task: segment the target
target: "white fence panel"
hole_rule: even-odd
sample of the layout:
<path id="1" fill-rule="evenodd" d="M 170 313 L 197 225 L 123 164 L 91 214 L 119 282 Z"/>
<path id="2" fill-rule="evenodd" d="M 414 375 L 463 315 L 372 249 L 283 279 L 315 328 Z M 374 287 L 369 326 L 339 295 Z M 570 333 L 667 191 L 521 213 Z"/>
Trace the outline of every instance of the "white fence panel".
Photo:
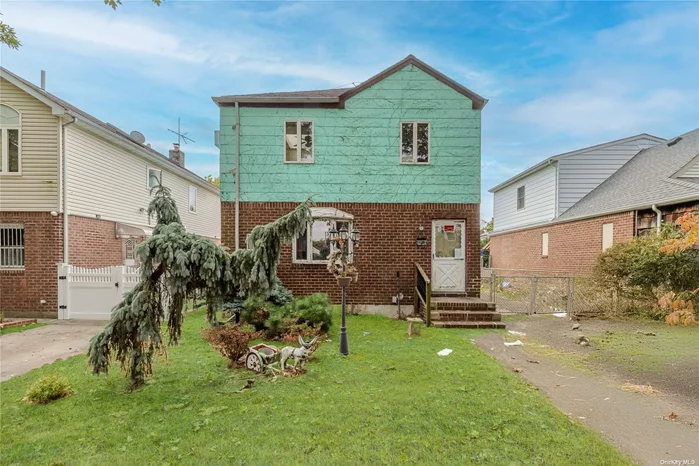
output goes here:
<path id="1" fill-rule="evenodd" d="M 113 308 L 123 298 L 123 294 L 134 288 L 139 279 L 139 270 L 133 267 L 116 266 L 93 269 L 72 266 L 68 264 L 58 264 L 58 286 L 59 292 L 58 313 L 59 319 L 109 320 Z"/>

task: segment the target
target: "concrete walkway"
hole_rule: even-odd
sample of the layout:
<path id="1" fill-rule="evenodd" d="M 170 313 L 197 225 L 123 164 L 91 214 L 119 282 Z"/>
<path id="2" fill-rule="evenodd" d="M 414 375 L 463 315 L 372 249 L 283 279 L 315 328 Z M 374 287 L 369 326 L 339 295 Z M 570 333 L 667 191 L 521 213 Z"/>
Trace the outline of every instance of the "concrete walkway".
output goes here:
<path id="1" fill-rule="evenodd" d="M 572 418 L 597 431 L 640 464 L 647 465 L 672 464 L 699 464 L 699 421 L 696 408 L 673 397 L 656 396 L 621 391 L 619 381 L 611 380 L 578 371 L 545 357 L 527 354 L 525 349 L 516 346 L 506 347 L 502 335 L 492 333 L 476 338 L 475 342 L 480 348 L 494 357 L 507 367 L 518 371 L 523 378 L 546 394 L 557 408 Z M 675 421 L 667 419 L 671 412 L 679 416 Z"/>
<path id="2" fill-rule="evenodd" d="M 53 362 L 57 360 L 84 353 L 92 336 L 101 331 L 107 322 L 40 320 L 48 325 L 16 333 L 12 333 L 0 336 L 0 381 L 4 381 L 12 377 L 23 374 L 31 370 Z"/>

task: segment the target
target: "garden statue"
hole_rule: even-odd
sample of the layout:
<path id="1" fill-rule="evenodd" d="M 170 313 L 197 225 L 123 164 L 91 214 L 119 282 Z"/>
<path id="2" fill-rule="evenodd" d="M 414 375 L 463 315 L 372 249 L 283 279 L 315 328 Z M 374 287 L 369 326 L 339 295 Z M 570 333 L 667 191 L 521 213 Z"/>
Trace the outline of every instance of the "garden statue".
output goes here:
<path id="1" fill-rule="evenodd" d="M 290 358 L 294 359 L 293 367 L 296 369 L 300 362 L 300 367 L 303 368 L 311 352 L 310 350 L 317 340 L 317 336 L 309 342 L 304 341 L 300 334 L 298 337 L 299 342 L 302 346 L 299 348 L 289 346 L 282 348 L 280 364 L 282 371 L 285 370 L 285 363 Z"/>

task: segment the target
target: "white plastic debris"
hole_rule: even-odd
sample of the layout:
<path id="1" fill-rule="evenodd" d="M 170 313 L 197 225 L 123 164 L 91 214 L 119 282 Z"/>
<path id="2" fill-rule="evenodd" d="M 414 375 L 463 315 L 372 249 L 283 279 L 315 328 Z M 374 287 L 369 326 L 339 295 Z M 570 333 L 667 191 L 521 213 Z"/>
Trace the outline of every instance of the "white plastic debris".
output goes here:
<path id="1" fill-rule="evenodd" d="M 366 336 L 370 335 L 370 332 L 366 332 L 366 331 L 362 333 Z"/>
<path id="2" fill-rule="evenodd" d="M 556 317 L 562 318 L 567 317 L 567 313 L 565 312 L 560 312 L 556 313 L 551 314 Z"/>
<path id="3" fill-rule="evenodd" d="M 526 333 L 519 331 L 513 330 L 509 330 L 508 333 L 516 335 L 522 335 L 522 336 L 526 335 Z"/>
<path id="4" fill-rule="evenodd" d="M 454 350 L 450 349 L 444 349 L 436 353 L 440 356 L 446 356 L 450 354 Z"/>
<path id="5" fill-rule="evenodd" d="M 504 342 L 504 345 L 507 346 L 522 346 L 524 345 L 522 341 L 518 340 L 514 342 Z"/>

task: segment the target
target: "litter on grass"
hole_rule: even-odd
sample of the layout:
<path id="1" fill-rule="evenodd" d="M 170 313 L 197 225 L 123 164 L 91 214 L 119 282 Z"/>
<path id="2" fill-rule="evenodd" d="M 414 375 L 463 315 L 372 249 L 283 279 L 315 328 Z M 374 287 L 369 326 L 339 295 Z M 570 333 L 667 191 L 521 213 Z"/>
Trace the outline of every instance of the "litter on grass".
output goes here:
<path id="1" fill-rule="evenodd" d="M 562 318 L 567 317 L 567 313 L 563 312 L 560 312 L 556 313 L 551 314 L 556 317 Z"/>
<path id="2" fill-rule="evenodd" d="M 366 331 L 362 333 L 366 336 L 370 335 L 370 332 L 366 332 Z"/>
<path id="3" fill-rule="evenodd" d="M 518 340 L 514 342 L 504 342 L 504 345 L 507 346 L 522 346 L 524 345 L 522 341 Z"/>
<path id="4" fill-rule="evenodd" d="M 446 356 L 450 354 L 454 350 L 450 349 L 444 349 L 436 353 L 440 356 Z"/>
<path id="5" fill-rule="evenodd" d="M 523 336 L 527 334 L 525 333 L 520 331 L 512 330 L 508 330 L 508 333 L 516 335 L 521 335 Z"/>

